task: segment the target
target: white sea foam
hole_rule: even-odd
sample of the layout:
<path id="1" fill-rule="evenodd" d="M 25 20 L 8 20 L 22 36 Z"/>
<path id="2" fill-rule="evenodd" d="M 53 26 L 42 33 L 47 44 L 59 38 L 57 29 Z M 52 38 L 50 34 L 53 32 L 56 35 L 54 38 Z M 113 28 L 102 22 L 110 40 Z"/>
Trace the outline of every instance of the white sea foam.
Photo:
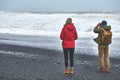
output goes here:
<path id="1" fill-rule="evenodd" d="M 38 56 L 39 55 L 36 55 L 28 53 L 17 52 L 7 51 L 1 51 L 0 49 L 0 53 L 3 54 L 14 55 L 15 56 L 28 58 L 34 58 Z"/>
<path id="2" fill-rule="evenodd" d="M 11 44 L 24 46 L 28 46 L 44 48 L 58 50 L 62 50 L 61 42 L 59 38 L 60 32 L 67 18 L 70 17 L 73 19 L 73 23 L 74 23 L 77 29 L 78 34 L 79 38 L 76 42 L 76 48 L 75 53 L 81 54 L 98 55 L 97 49 L 97 45 L 93 40 L 94 37 L 97 37 L 97 34 L 94 33 L 93 30 L 96 24 L 101 21 L 103 20 L 107 20 L 108 21 L 108 25 L 110 25 L 112 26 L 113 38 L 113 42 L 110 46 L 110 55 L 111 57 L 120 58 L 119 50 L 120 50 L 119 44 L 120 32 L 120 13 L 55 13 L 51 14 L 35 13 L 24 13 L 6 12 L 0 12 L 0 43 Z M 43 36 L 45 37 L 40 37 Z"/>
<path id="3" fill-rule="evenodd" d="M 0 12 L 0 33 L 18 34 L 29 35 L 44 35 L 53 36 L 57 36 L 59 35 L 62 28 L 65 22 L 65 20 L 69 17 L 71 17 L 73 19 L 73 23 L 74 23 L 80 36 L 95 36 L 94 32 L 93 34 L 93 29 L 97 23 L 103 20 L 107 20 L 108 21 L 108 25 L 111 25 L 114 36 L 120 36 L 120 13 L 113 13 L 115 14 L 109 13 L 58 13 L 48 14 L 38 13 L 40 14 L 32 13 L 23 13 L 7 12 Z"/>

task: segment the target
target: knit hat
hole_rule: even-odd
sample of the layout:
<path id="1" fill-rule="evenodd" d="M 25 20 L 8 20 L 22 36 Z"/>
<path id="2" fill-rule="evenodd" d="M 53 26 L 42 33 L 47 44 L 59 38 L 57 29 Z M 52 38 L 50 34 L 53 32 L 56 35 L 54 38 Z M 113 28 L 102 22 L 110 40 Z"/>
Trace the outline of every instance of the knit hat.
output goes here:
<path id="1" fill-rule="evenodd" d="M 106 26 L 107 25 L 107 21 L 103 20 L 101 24 L 101 26 Z"/>

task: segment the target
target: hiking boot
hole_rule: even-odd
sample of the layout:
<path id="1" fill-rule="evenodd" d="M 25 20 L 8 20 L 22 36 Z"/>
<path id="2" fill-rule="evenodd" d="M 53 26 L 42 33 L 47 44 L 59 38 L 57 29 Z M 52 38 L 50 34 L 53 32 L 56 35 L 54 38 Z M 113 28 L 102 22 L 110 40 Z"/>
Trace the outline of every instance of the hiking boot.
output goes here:
<path id="1" fill-rule="evenodd" d="M 74 72 L 74 68 L 71 68 L 70 70 L 70 74 L 73 74 Z"/>
<path id="2" fill-rule="evenodd" d="M 106 73 L 110 73 L 110 69 L 108 67 L 105 71 Z"/>
<path id="3" fill-rule="evenodd" d="M 70 73 L 69 72 L 69 69 L 67 67 L 64 72 L 66 74 Z"/>
<path id="4" fill-rule="evenodd" d="M 104 68 L 100 68 L 100 72 L 105 72 Z"/>

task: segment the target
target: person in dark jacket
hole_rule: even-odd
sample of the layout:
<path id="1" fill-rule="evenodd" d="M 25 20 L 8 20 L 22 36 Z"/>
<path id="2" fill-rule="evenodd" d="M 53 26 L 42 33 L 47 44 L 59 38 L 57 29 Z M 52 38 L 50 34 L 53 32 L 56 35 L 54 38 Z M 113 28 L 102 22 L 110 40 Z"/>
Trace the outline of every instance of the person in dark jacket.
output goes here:
<path id="1" fill-rule="evenodd" d="M 74 72 L 74 62 L 73 64 L 74 60 L 73 62 L 74 58 L 73 60 L 74 56 L 75 42 L 75 41 L 78 37 L 76 29 L 73 23 L 72 24 L 72 19 L 70 18 L 69 17 L 66 21 L 65 25 L 63 26 L 60 36 L 61 41 L 62 39 L 62 44 L 64 55 L 65 62 L 64 60 L 65 64 L 65 72 L 63 73 L 68 74 L 69 73 L 68 64 L 68 58 L 70 61 L 70 73 L 73 74 Z"/>
<path id="2" fill-rule="evenodd" d="M 111 26 L 109 26 L 107 25 L 107 21 L 103 20 L 102 22 L 97 24 L 96 27 L 94 28 L 94 31 L 95 33 L 98 33 L 98 37 L 93 40 L 98 44 L 98 52 L 99 52 L 99 65 L 100 65 L 100 70 L 101 72 L 106 72 L 109 73 L 110 72 L 110 59 L 109 59 L 109 52 L 108 51 L 109 51 L 109 44 L 106 44 L 101 42 L 102 36 L 103 35 L 103 30 L 107 30 L 107 31 L 110 31 L 111 30 Z M 106 63 L 106 66 L 105 66 Z M 104 61 L 106 61 L 104 62 Z M 105 59 L 105 60 L 104 60 Z"/>

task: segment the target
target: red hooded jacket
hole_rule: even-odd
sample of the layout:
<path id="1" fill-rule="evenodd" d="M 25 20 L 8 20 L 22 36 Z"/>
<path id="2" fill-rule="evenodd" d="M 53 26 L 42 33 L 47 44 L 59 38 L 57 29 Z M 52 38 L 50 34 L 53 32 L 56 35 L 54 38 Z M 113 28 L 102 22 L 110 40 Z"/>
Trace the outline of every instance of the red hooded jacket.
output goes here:
<path id="1" fill-rule="evenodd" d="M 63 28 L 60 35 L 60 39 L 63 40 L 62 43 L 62 47 L 65 48 L 75 48 L 75 41 L 78 37 L 76 29 L 72 23 L 70 24 L 66 24 Z"/>

